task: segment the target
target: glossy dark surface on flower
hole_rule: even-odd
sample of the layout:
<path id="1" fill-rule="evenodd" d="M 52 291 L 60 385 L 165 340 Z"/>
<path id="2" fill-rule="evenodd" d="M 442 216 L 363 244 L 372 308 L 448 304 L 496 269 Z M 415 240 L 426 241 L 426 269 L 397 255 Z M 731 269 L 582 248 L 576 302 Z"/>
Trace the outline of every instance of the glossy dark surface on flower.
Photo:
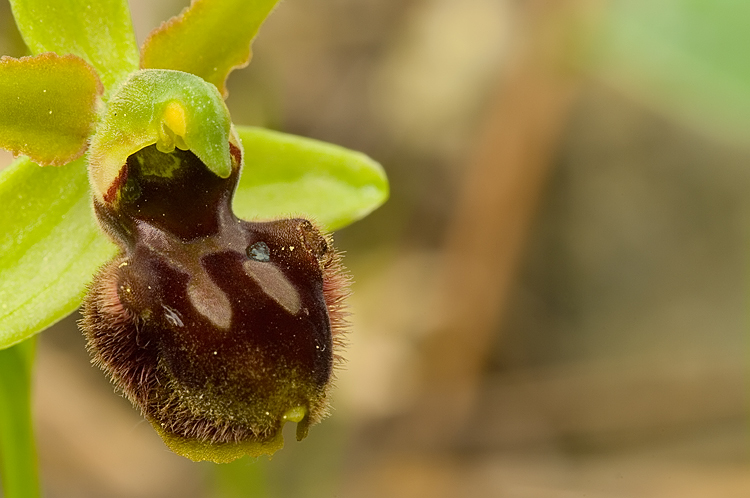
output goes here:
<path id="1" fill-rule="evenodd" d="M 334 363 L 335 336 L 342 325 L 341 309 L 346 285 L 330 240 L 305 219 L 290 219 L 267 222 L 248 222 L 237 219 L 230 210 L 241 162 L 241 150 L 232 144 L 233 173 L 225 180 L 215 175 L 190 151 L 161 152 L 152 145 L 131 156 L 103 203 L 95 200 L 95 209 L 103 227 L 123 249 L 121 255 L 101 270 L 85 303 L 83 326 L 94 358 L 167 440 L 189 440 L 210 451 L 210 445 L 240 444 L 244 442 L 272 443 L 286 420 L 298 421 L 298 439 L 304 437 L 309 425 L 322 419 L 327 409 L 327 392 Z"/>

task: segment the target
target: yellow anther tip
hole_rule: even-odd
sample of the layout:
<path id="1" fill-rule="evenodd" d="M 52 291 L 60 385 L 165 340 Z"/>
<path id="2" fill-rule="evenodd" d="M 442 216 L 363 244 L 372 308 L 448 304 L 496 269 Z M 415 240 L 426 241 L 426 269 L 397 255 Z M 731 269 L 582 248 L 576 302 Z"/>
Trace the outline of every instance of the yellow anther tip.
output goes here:
<path id="1" fill-rule="evenodd" d="M 165 108 L 162 118 L 163 124 L 171 130 L 176 136 L 183 137 L 185 136 L 187 124 L 186 121 L 186 113 L 184 107 L 178 102 L 172 100 Z"/>

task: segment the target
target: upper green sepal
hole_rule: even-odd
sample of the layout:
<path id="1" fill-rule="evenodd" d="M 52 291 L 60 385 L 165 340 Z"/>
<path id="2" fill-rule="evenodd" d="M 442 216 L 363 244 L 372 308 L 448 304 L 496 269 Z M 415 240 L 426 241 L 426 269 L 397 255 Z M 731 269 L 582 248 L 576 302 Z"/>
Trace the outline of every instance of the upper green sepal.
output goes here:
<path id="1" fill-rule="evenodd" d="M 106 112 L 91 142 L 89 153 L 89 172 L 94 193 L 100 201 L 110 201 L 118 186 L 117 181 L 128 156 L 154 143 L 163 152 L 170 152 L 176 147 L 183 150 L 191 150 L 212 172 L 225 179 L 232 171 L 229 143 L 233 133 L 229 113 L 216 87 L 192 74 L 170 70 L 141 70 L 132 74 L 109 100 Z"/>
<path id="2" fill-rule="evenodd" d="M 38 56 L 18 58 L 0 57 L 0 147 L 8 150 L 17 155 L 22 154 L 30 157 L 39 164 L 61 166 L 82 156 L 86 149 L 89 136 L 93 133 L 103 88 L 94 69 L 81 58 L 70 55 L 62 56 L 52 53 L 46 53 Z"/>
<path id="3" fill-rule="evenodd" d="M 130 17 L 127 0 L 9 0 L 16 23 L 25 42 L 33 54 L 52 52 L 60 54 L 74 54 L 84 59 L 95 68 L 106 90 L 107 95 L 131 72 L 138 69 L 139 55 Z"/>
<path id="4" fill-rule="evenodd" d="M 193 0 L 190 6 L 179 15 L 164 23 L 150 34 L 143 46 L 141 57 L 141 67 L 171 69 L 185 71 L 199 76 L 216 86 L 225 98 L 227 93 L 225 82 L 228 75 L 233 69 L 243 67 L 249 62 L 251 55 L 250 45 L 262 24 L 279 0 Z"/>

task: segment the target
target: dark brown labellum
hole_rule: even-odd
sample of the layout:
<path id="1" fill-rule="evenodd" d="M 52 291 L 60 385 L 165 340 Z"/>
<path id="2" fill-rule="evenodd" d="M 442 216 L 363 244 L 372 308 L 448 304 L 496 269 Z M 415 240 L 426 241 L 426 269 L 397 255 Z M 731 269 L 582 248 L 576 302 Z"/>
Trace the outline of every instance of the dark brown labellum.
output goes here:
<path id="1" fill-rule="evenodd" d="M 104 229 L 121 246 L 121 255 L 100 270 L 85 301 L 82 324 L 94 361 L 107 372 L 113 381 L 143 413 L 173 450 L 195 460 L 229 461 L 246 454 L 273 453 L 282 443 L 280 429 L 286 421 L 297 421 L 297 439 L 305 437 L 309 426 L 321 420 L 327 412 L 327 399 L 344 320 L 343 303 L 348 285 L 330 239 L 306 219 L 288 219 L 266 222 L 249 222 L 237 219 L 230 208 L 242 161 L 240 148 L 232 144 L 233 173 L 226 180 L 215 175 L 190 151 L 159 152 L 153 145 L 131 155 L 104 202 L 94 199 L 95 211 Z"/>

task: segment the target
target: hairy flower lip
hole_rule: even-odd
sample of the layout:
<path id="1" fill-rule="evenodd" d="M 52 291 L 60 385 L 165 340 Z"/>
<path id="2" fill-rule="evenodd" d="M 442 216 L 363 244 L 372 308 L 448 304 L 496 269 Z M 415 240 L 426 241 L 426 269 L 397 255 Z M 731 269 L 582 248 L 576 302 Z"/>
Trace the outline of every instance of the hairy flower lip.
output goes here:
<path id="1" fill-rule="evenodd" d="M 85 303 L 83 324 L 94 359 L 155 427 L 170 448 L 190 458 L 224 461 L 246 454 L 273 453 L 282 443 L 280 432 L 286 421 L 297 421 L 297 439 L 305 438 L 310 425 L 319 422 L 328 412 L 328 394 L 337 357 L 335 351 L 343 325 L 341 307 L 347 280 L 341 277 L 341 266 L 330 239 L 304 218 L 251 223 L 235 218 L 230 205 L 240 167 L 227 179 L 217 177 L 190 151 L 159 152 L 153 145 L 129 157 L 111 202 L 93 201 L 102 224 L 123 250 L 121 257 L 100 271 Z M 248 248 L 262 241 L 265 255 L 256 259 Z M 232 162 L 241 162 L 241 150 L 229 142 Z"/>

